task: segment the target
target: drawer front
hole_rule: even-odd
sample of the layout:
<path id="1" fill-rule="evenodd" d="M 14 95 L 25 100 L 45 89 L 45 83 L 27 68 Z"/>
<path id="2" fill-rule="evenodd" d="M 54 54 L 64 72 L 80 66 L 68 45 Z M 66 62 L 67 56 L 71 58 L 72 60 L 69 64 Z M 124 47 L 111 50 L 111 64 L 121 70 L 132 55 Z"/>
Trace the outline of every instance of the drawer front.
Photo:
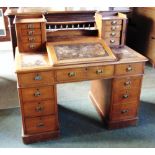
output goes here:
<path id="1" fill-rule="evenodd" d="M 102 22 L 104 22 L 106 26 L 112 26 L 121 25 L 122 24 L 122 20 L 115 19 L 117 20 L 113 19 L 115 20 L 106 20 Z"/>
<path id="2" fill-rule="evenodd" d="M 115 66 L 115 75 L 123 75 L 138 74 L 142 74 L 144 69 L 144 64 L 142 63 L 134 63 L 130 64 L 120 64 Z"/>
<path id="3" fill-rule="evenodd" d="M 41 43 L 41 36 L 39 35 L 33 35 L 35 36 L 31 35 L 33 36 L 24 36 L 21 38 L 23 43 Z"/>
<path id="4" fill-rule="evenodd" d="M 23 47 L 24 51 L 29 52 L 33 52 L 40 51 L 42 47 L 43 46 L 39 43 L 27 43 L 23 44 Z"/>
<path id="5" fill-rule="evenodd" d="M 113 105 L 111 114 L 111 118 L 109 118 L 113 121 L 116 121 L 128 119 L 133 118 L 137 116 L 137 104 L 135 103 L 129 103 L 129 104 Z"/>
<path id="6" fill-rule="evenodd" d="M 105 32 L 104 37 L 105 38 L 109 38 L 114 37 L 119 38 L 120 36 L 120 32 L 118 31 L 114 32 L 116 31 L 111 31 L 113 32 Z"/>
<path id="7" fill-rule="evenodd" d="M 22 24 L 20 25 L 22 29 L 40 29 L 41 28 L 41 24 L 39 23 L 30 23 L 26 24 Z"/>
<path id="8" fill-rule="evenodd" d="M 117 90 L 124 89 L 132 89 L 136 87 L 141 87 L 141 85 L 142 77 L 140 76 L 135 76 L 131 77 L 119 78 L 115 78 L 113 81 L 113 89 L 117 91 Z"/>
<path id="9" fill-rule="evenodd" d="M 58 123 L 55 115 L 51 116 L 51 115 L 42 117 L 30 118 L 26 118 L 25 121 L 26 133 L 29 134 L 41 133 L 42 132 L 53 131 L 58 130 Z"/>
<path id="10" fill-rule="evenodd" d="M 44 84 L 54 84 L 54 73 L 51 71 L 47 71 L 49 72 L 40 72 L 28 73 L 18 74 L 18 82 L 19 86 L 26 86 Z"/>
<path id="11" fill-rule="evenodd" d="M 57 70 L 56 73 L 56 78 L 57 82 L 62 82 L 69 81 L 67 82 L 72 81 L 78 81 L 83 79 L 86 78 L 86 70 L 83 68 L 79 68 L 77 69 L 71 69 Z"/>
<path id="12" fill-rule="evenodd" d="M 119 45 L 120 43 L 120 38 L 106 38 L 105 40 L 107 44 L 111 46 L 115 45 Z"/>
<path id="13" fill-rule="evenodd" d="M 46 99 L 49 99 L 54 97 L 54 87 L 52 86 L 46 86 L 44 87 L 28 88 L 21 88 L 21 90 L 22 98 L 23 102 L 32 101 L 38 101 Z"/>
<path id="14" fill-rule="evenodd" d="M 108 66 L 104 66 L 94 67 L 89 67 L 87 71 L 87 75 L 88 79 L 101 78 L 105 77 L 112 76 L 114 72 L 114 66 L 112 65 Z"/>
<path id="15" fill-rule="evenodd" d="M 140 92 L 140 88 L 137 87 L 133 89 L 123 90 L 119 90 L 119 89 L 114 91 L 113 94 L 113 104 L 130 103 L 129 102 L 137 101 L 139 100 Z"/>
<path id="16" fill-rule="evenodd" d="M 20 30 L 22 31 L 22 35 L 26 36 L 24 35 L 28 36 L 39 35 L 41 35 L 41 30 L 39 29 L 22 29 L 24 30 Z"/>
<path id="17" fill-rule="evenodd" d="M 54 99 L 52 99 L 50 100 L 41 101 L 35 102 L 26 102 L 23 104 L 24 110 L 24 116 L 28 117 L 41 116 L 46 115 L 55 114 L 55 104 Z"/>
<path id="18" fill-rule="evenodd" d="M 107 26 L 103 27 L 104 31 L 103 29 L 104 33 L 106 31 L 111 31 L 109 32 L 114 31 L 121 31 L 122 27 L 121 25 L 117 25 L 115 26 Z"/>

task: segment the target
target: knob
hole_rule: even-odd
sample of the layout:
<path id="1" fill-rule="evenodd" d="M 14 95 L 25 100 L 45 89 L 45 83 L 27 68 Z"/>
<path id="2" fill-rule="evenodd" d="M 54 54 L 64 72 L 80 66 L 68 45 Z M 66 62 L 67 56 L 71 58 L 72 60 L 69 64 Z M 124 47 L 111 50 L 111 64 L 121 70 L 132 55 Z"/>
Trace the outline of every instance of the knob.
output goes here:
<path id="1" fill-rule="evenodd" d="M 74 72 L 69 72 L 68 75 L 69 77 L 73 77 L 77 74 Z"/>
<path id="2" fill-rule="evenodd" d="M 31 42 L 35 41 L 35 38 L 34 37 L 30 37 L 27 39 Z"/>
<path id="3" fill-rule="evenodd" d="M 111 38 L 110 43 L 115 43 L 115 41 L 116 40 L 112 39 Z"/>
<path id="4" fill-rule="evenodd" d="M 29 29 L 33 28 L 33 24 L 28 24 L 27 27 Z"/>
<path id="5" fill-rule="evenodd" d="M 124 98 L 128 98 L 129 95 L 128 94 L 124 94 L 123 97 Z"/>
<path id="6" fill-rule="evenodd" d="M 30 49 L 34 49 L 35 47 L 35 45 L 34 44 L 30 44 L 29 47 Z"/>
<path id="7" fill-rule="evenodd" d="M 117 24 L 117 20 L 116 22 L 115 20 L 110 23 L 113 25 Z"/>
<path id="8" fill-rule="evenodd" d="M 103 70 L 102 69 L 98 69 L 97 71 L 96 69 L 96 74 L 102 74 L 103 72 Z"/>
<path id="9" fill-rule="evenodd" d="M 36 127 L 41 128 L 45 126 L 43 122 L 41 122 L 36 125 L 38 126 Z"/>
<path id="10" fill-rule="evenodd" d="M 34 77 L 34 80 L 38 81 L 43 79 L 42 78 L 39 74 L 35 74 L 37 75 Z"/>
<path id="11" fill-rule="evenodd" d="M 36 112 L 42 112 L 44 108 L 44 107 L 40 105 L 40 102 L 36 108 L 35 107 Z"/>
<path id="12" fill-rule="evenodd" d="M 122 110 L 121 113 L 123 114 L 128 113 L 129 110 Z"/>
<path id="13" fill-rule="evenodd" d="M 127 73 L 128 72 L 132 71 L 132 67 L 130 66 L 129 65 L 126 69 Z"/>
<path id="14" fill-rule="evenodd" d="M 33 35 L 34 31 L 32 30 L 30 31 L 28 31 L 28 35 Z"/>
<path id="15" fill-rule="evenodd" d="M 114 30 L 112 31 L 116 30 L 116 26 L 112 26 L 111 29 L 112 30 Z"/>
<path id="16" fill-rule="evenodd" d="M 124 82 L 124 85 L 127 86 L 131 84 L 131 83 L 130 79 L 129 81 Z"/>
<path id="17" fill-rule="evenodd" d="M 115 36 L 116 34 L 117 33 L 113 32 L 112 31 L 111 36 Z"/>
<path id="18" fill-rule="evenodd" d="M 37 97 L 41 95 L 40 91 L 39 90 L 38 88 L 34 94 L 35 97 Z"/>

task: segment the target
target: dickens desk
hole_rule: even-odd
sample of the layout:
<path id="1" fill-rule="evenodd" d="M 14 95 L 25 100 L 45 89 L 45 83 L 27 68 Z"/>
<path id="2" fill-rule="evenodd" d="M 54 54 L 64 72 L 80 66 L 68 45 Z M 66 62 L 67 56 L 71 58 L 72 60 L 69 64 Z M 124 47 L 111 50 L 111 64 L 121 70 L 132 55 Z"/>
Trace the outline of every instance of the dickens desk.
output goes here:
<path id="1" fill-rule="evenodd" d="M 91 88 L 89 92 L 89 95 L 104 123 L 107 128 L 112 129 L 136 125 L 138 118 L 138 113 L 142 80 L 146 58 L 135 51 L 124 45 L 127 19 L 125 14 L 115 12 L 111 13 L 97 12 L 94 14 L 91 12 L 54 12 L 50 14 L 44 12 L 40 13 L 22 11 L 15 14 L 14 22 L 16 31 L 17 43 L 15 58 L 19 97 L 22 117 L 22 127 L 23 129 L 22 136 L 24 143 L 29 143 L 51 139 L 59 135 L 59 125 L 57 99 L 57 84 L 81 81 L 91 80 Z"/>

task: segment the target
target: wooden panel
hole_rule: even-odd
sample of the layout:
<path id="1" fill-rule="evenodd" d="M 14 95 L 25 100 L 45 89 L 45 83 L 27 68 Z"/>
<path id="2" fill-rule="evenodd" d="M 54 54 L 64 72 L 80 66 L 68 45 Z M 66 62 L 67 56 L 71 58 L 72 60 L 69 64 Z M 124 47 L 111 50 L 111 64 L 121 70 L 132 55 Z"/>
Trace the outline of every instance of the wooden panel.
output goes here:
<path id="1" fill-rule="evenodd" d="M 26 35 L 30 36 L 35 35 L 41 35 L 41 30 L 39 29 L 22 29 L 21 31 L 22 35 Z"/>
<path id="2" fill-rule="evenodd" d="M 110 37 L 112 38 L 106 38 L 105 40 L 107 44 L 111 46 L 115 45 L 119 45 L 120 43 L 120 38 L 116 38 L 112 37 L 114 38 Z"/>
<path id="3" fill-rule="evenodd" d="M 41 116 L 45 115 L 54 114 L 56 112 L 55 109 L 55 104 L 56 104 L 53 99 L 49 100 L 34 102 L 27 102 L 23 103 L 24 111 L 24 116 L 28 117 Z"/>
<path id="4" fill-rule="evenodd" d="M 57 82 L 66 82 L 64 81 L 68 82 L 73 81 L 78 81 L 82 79 L 86 78 L 86 72 L 85 68 L 77 68 L 75 69 L 71 69 L 57 70 L 56 73 L 56 78 Z"/>
<path id="5" fill-rule="evenodd" d="M 54 90 L 53 86 L 44 86 L 44 87 L 28 88 L 21 88 L 22 97 L 22 101 L 24 102 L 29 101 L 39 101 L 41 100 L 53 98 L 54 97 L 53 93 L 54 95 Z"/>
<path id="6" fill-rule="evenodd" d="M 115 26 L 107 26 L 103 27 L 103 30 L 104 32 L 107 31 L 105 32 L 110 31 L 121 31 L 122 27 L 121 25 L 117 25 Z"/>
<path id="7" fill-rule="evenodd" d="M 132 89 L 136 87 L 140 87 L 141 86 L 142 76 L 130 76 L 132 77 L 117 78 L 116 77 L 113 81 L 113 89 L 117 91 L 117 90 L 124 89 Z"/>
<path id="8" fill-rule="evenodd" d="M 104 22 L 106 26 L 110 26 L 121 25 L 122 24 L 122 20 L 116 19 L 112 19 L 108 20 L 104 20 L 103 22 Z"/>
<path id="9" fill-rule="evenodd" d="M 126 104 L 113 105 L 111 115 L 110 120 L 115 121 L 123 120 L 128 119 L 130 119 L 136 117 L 137 113 L 137 104 L 135 103 L 127 103 L 129 104 L 124 103 Z"/>
<path id="10" fill-rule="evenodd" d="M 144 64 L 142 63 L 134 63 L 130 64 L 121 64 L 115 65 L 115 75 L 125 75 L 138 74 L 142 74 L 144 71 Z"/>
<path id="11" fill-rule="evenodd" d="M 58 129 L 58 123 L 55 115 L 48 115 L 50 116 L 39 117 L 31 118 L 27 118 L 25 119 L 26 133 L 29 134 L 42 133 L 40 132 L 54 131 Z"/>
<path id="12" fill-rule="evenodd" d="M 112 65 L 107 66 L 109 65 L 105 66 L 101 66 L 95 67 L 89 67 L 87 71 L 87 77 L 88 79 L 101 78 L 112 76 L 114 72 L 114 66 Z"/>
<path id="13" fill-rule="evenodd" d="M 40 23 L 29 23 L 27 24 L 20 24 L 21 28 L 24 29 L 39 29 L 41 27 Z"/>
<path id="14" fill-rule="evenodd" d="M 42 40 L 41 35 L 35 35 L 33 36 L 27 36 L 21 37 L 22 42 L 25 43 L 35 43 L 33 42 L 37 43 L 41 43 Z"/>
<path id="15" fill-rule="evenodd" d="M 49 84 L 49 85 L 54 83 L 54 73 L 51 71 L 47 71 L 49 72 L 38 72 L 28 73 L 18 74 L 18 83 L 20 87 L 27 86 L 37 85 L 44 84 Z"/>

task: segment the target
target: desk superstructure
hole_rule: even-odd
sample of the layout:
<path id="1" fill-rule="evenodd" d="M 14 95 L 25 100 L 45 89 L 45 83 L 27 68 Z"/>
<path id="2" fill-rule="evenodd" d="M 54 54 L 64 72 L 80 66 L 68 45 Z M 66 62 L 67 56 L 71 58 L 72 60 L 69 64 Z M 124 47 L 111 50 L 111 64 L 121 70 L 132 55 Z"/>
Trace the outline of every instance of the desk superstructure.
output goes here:
<path id="1" fill-rule="evenodd" d="M 115 13 L 105 14 L 98 12 L 94 15 L 90 12 L 76 12 L 56 12 L 49 15 L 29 13 L 28 14 L 24 13 L 16 14 L 15 20 L 17 39 L 17 45 L 15 57 L 17 78 L 18 80 L 18 88 L 22 119 L 23 132 L 22 136 L 25 143 L 30 143 L 50 139 L 59 136 L 59 125 L 57 99 L 57 84 L 81 81 L 91 80 L 91 87 L 89 95 L 98 112 L 103 120 L 106 127 L 110 129 L 125 127 L 132 125 L 136 125 L 138 118 L 138 113 L 142 80 L 146 58 L 135 51 L 124 45 L 126 24 L 127 19 L 125 15 L 120 13 Z M 100 53 L 89 53 L 86 55 L 85 53 L 75 52 L 79 49 L 82 49 L 81 52 L 89 51 L 93 52 L 94 49 L 100 50 Z M 71 53 L 71 55 L 67 54 L 67 50 Z M 97 57 L 91 57 L 92 55 Z"/>

